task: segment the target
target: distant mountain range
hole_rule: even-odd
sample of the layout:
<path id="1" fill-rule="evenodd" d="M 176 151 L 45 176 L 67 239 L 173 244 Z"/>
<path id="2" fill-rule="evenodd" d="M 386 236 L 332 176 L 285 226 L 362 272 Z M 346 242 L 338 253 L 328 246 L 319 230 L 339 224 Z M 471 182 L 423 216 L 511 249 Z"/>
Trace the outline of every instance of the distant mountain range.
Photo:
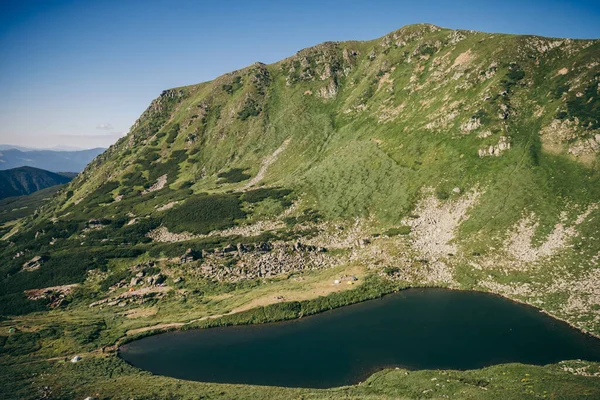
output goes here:
<path id="1" fill-rule="evenodd" d="M 88 163 L 105 150 L 104 148 L 95 148 L 86 150 L 70 151 L 40 150 L 31 150 L 24 148 L 14 148 L 6 149 L 8 145 L 0 145 L 0 170 L 5 170 L 24 166 L 28 166 L 54 172 L 81 172 Z"/>
<path id="2" fill-rule="evenodd" d="M 50 148 L 35 148 L 23 146 L 14 145 L 6 144 L 0 144 L 0 151 L 5 150 L 15 149 L 23 151 L 38 151 L 42 150 L 61 151 L 78 151 L 87 150 L 84 148 L 74 146 L 62 145 L 57 145 Z"/>
<path id="3" fill-rule="evenodd" d="M 68 183 L 73 178 L 72 174 L 60 174 L 36 168 L 26 166 L 7 170 L 0 171 L 0 199 L 15 196 L 27 195 L 42 189 L 57 185 Z"/>

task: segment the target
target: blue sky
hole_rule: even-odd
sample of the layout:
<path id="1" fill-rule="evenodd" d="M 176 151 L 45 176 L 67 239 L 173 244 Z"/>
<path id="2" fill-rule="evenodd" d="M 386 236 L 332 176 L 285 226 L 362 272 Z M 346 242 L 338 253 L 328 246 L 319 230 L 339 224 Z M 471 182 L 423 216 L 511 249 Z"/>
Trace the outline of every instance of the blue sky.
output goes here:
<path id="1" fill-rule="evenodd" d="M 35 147 L 66 145 L 82 147 L 107 146 L 125 133 L 145 108 L 163 89 L 201 82 L 258 61 L 270 63 L 291 55 L 300 49 L 330 40 L 363 40 L 376 38 L 407 24 L 426 22 L 449 28 L 576 38 L 600 38 L 600 1 L 460 1 L 356 1 L 352 0 L 246 1 L 82 0 L 78 1 L 58 0 L 0 0 L 0 142 Z"/>

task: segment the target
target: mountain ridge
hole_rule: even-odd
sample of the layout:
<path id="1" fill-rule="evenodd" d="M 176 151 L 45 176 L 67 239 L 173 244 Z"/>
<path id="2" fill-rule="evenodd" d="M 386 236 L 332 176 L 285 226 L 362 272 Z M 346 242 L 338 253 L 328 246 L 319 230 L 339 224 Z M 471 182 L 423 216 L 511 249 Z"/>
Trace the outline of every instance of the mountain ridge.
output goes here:
<path id="1" fill-rule="evenodd" d="M 50 314 L 60 335 L 48 342 L 89 351 L 166 329 L 202 327 L 282 320 L 326 310 L 410 287 L 435 287 L 492 292 L 533 306 L 595 336 L 600 336 L 600 268 L 600 223 L 600 40 L 573 40 L 453 30 L 424 24 L 408 26 L 371 41 L 328 42 L 305 49 L 272 65 L 257 63 L 207 82 L 165 90 L 145 110 L 127 135 L 100 155 L 32 216 L 4 228 L 0 249 L 0 314 L 42 330 Z M 101 361 L 121 365 L 112 352 Z M 567 380 L 563 363 L 552 367 Z M 141 387 L 152 378 L 134 377 Z"/>
<path id="2" fill-rule="evenodd" d="M 0 170 L 4 170 L 18 167 L 27 166 L 48 170 L 52 172 L 80 172 L 94 158 L 106 149 L 99 147 L 90 149 L 69 151 L 32 149 L 22 150 L 15 148 L 0 150 Z"/>
<path id="3" fill-rule="evenodd" d="M 0 200 L 8 197 L 28 195 L 42 189 L 57 185 L 64 184 L 71 181 L 72 177 L 59 174 L 37 168 L 25 166 L 6 170 L 0 170 Z"/>

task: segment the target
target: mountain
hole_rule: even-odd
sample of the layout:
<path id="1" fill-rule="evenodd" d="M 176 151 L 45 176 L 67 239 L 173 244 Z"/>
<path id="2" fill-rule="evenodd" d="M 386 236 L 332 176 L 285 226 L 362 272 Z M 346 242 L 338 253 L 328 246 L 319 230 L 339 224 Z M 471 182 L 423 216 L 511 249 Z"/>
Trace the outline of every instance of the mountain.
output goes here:
<path id="1" fill-rule="evenodd" d="M 87 164 L 106 149 L 98 148 L 76 151 L 33 150 L 25 151 L 13 148 L 0 151 L 0 170 L 15 168 L 23 166 L 29 166 L 56 172 L 64 171 L 79 172 L 84 169 Z"/>
<path id="2" fill-rule="evenodd" d="M 27 195 L 42 189 L 57 185 L 64 184 L 72 180 L 73 176 L 67 176 L 31 167 L 21 167 L 12 169 L 0 171 L 0 200 L 7 197 Z"/>
<path id="3" fill-rule="evenodd" d="M 33 148 L 21 146 L 14 145 L 0 144 L 0 151 L 5 150 L 15 149 L 20 150 L 25 152 L 30 151 L 50 150 L 51 151 L 78 151 L 87 150 L 82 148 L 74 146 L 62 145 L 57 145 L 50 148 Z"/>
<path id="4" fill-rule="evenodd" d="M 7 227 L 0 248 L 0 314 L 7 315 L 6 327 L 25 323 L 21 342 L 11 338 L 16 354 L 37 352 L 32 342 L 43 346 L 39 358 L 64 357 L 58 348 L 85 355 L 77 370 L 57 364 L 56 369 L 39 364 L 39 373 L 57 397 L 86 397 L 74 384 L 81 380 L 104 397 L 119 397 L 125 388 L 136 387 L 136 395 L 160 398 L 178 391 L 175 379 L 147 376 L 120 360 L 110 347 L 162 329 L 205 327 L 289 319 L 372 298 L 408 287 L 440 287 L 491 292 L 535 307 L 597 337 L 600 333 L 600 270 L 598 266 L 600 251 L 600 40 L 575 40 L 451 30 L 421 23 L 407 26 L 373 41 L 325 42 L 270 65 L 257 63 L 208 82 L 165 90 L 150 104 L 125 137 L 105 151 L 31 217 Z M 521 366 L 477 371 L 477 378 L 443 376 L 462 388 L 500 390 L 495 381 L 522 392 L 525 382 L 547 368 L 557 377 L 542 379 L 580 385 L 597 394 L 597 384 L 580 380 L 567 370 L 597 371 L 598 364 L 584 362 L 543 367 Z M 416 397 L 431 374 L 405 392 L 393 392 L 387 397 Z M 237 398 L 234 387 L 205 385 L 201 389 Z M 387 380 L 387 374 L 360 386 L 362 397 L 371 395 L 369 387 Z M 255 399 L 274 395 L 259 387 Z M 561 384 L 559 397 L 570 397 Z"/>
<path id="5" fill-rule="evenodd" d="M 10 145 L 0 144 L 0 151 L 15 149 L 18 150 L 25 152 L 26 151 L 32 151 L 37 149 L 34 149 L 22 146 Z"/>

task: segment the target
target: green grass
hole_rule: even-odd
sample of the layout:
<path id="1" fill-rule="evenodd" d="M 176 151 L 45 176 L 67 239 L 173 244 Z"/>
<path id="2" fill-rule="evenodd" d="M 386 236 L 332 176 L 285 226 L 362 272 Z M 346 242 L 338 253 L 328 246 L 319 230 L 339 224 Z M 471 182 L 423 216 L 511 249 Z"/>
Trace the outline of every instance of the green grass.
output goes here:
<path id="1" fill-rule="evenodd" d="M 51 200 L 55 193 L 57 193 L 64 185 L 58 185 L 43 189 L 26 196 L 11 197 L 0 200 L 0 224 L 12 221 L 32 215 L 36 209 L 40 207 L 47 202 Z"/>
<path id="2" fill-rule="evenodd" d="M 573 376 L 555 367 L 501 366 L 475 371 L 383 371 L 361 385 L 326 391 L 186 383 L 149 375 L 129 367 L 112 355 L 93 357 L 88 364 L 48 363 L 41 358 L 116 342 L 126 331 L 156 323 L 190 319 L 199 313 L 218 314 L 259 296 L 270 282 L 216 283 L 201 279 L 191 273 L 202 261 L 188 267 L 169 262 L 189 248 L 197 251 L 241 243 L 252 245 L 265 241 L 309 240 L 323 226 L 335 234 L 368 225 L 356 235 L 385 234 L 390 255 L 400 252 L 421 260 L 409 244 L 414 234 L 404 223 L 428 189 L 443 204 L 457 200 L 474 189 L 482 193 L 455 234 L 462 258 L 449 263 L 455 287 L 489 291 L 480 283 L 487 279 L 503 285 L 527 284 L 537 296 L 509 295 L 521 301 L 535 301 L 544 310 L 598 334 L 597 307 L 565 313 L 571 290 L 552 292 L 545 290 L 555 279 L 581 283 L 596 267 L 591 261 L 600 250 L 598 219 L 598 210 L 577 228 L 580 237 L 553 258 L 534 268 L 474 267 L 503 248 L 507 234 L 524 215 L 535 214 L 538 225 L 533 240 L 539 246 L 564 216 L 568 224 L 600 197 L 598 154 L 579 159 L 568 154 L 568 147 L 597 133 L 599 67 L 592 64 L 600 52 L 600 42 L 572 41 L 550 50 L 550 39 L 432 29 L 423 24 L 402 28 L 387 40 L 322 44 L 273 65 L 254 65 L 210 82 L 164 91 L 142 116 L 130 134 L 93 162 L 89 169 L 48 203 L 32 199 L 19 210 L 7 201 L 0 218 L 31 215 L 14 226 L 14 236 L 0 243 L 0 314 L 23 314 L 43 327 L 62 319 L 64 340 L 39 337 L 38 356 L 4 356 L 1 361 L 14 397 L 45 385 L 52 387 L 57 398 L 83 397 L 100 393 L 98 397 L 247 398 L 413 398 L 417 397 L 506 398 L 598 397 L 598 379 Z M 106 287 L 130 276 L 129 267 L 145 260 L 157 258 L 161 269 L 187 278 L 176 287 L 189 293 L 185 300 L 173 294 L 144 306 L 158 308 L 156 316 L 134 321 L 112 312 L 89 310 L 88 303 L 106 295 Z M 290 318 L 356 301 L 353 293 L 255 310 L 209 323 L 220 324 L 261 322 Z M 162 224 L 173 232 L 202 233 L 265 220 L 284 222 L 283 228 L 250 236 L 217 236 L 178 243 L 154 243 L 145 235 Z M 66 309 L 44 312 L 45 303 L 26 301 L 23 289 L 84 281 Z M 558 151 L 549 152 L 539 132 L 556 117 L 580 122 L 573 137 L 561 143 Z M 252 190 L 238 190 L 287 139 L 287 146 Z M 41 269 L 26 275 L 19 272 L 24 259 L 13 259 L 18 251 L 49 257 Z M 479 157 L 478 151 L 496 145 L 502 135 L 510 138 L 511 148 L 498 157 Z M 372 264 L 368 265 L 389 276 L 421 266 Z M 165 173 L 169 184 L 160 191 L 141 194 Z M 90 218 L 106 219 L 104 229 L 83 232 Z M 352 250 L 347 247 L 326 253 L 338 261 Z M 466 133 L 464 123 L 480 120 L 484 126 Z M 322 91 L 335 86 L 337 93 L 331 98 L 321 98 Z M 216 294 L 233 296 L 220 302 L 207 297 Z M 86 280 L 90 268 L 103 278 Z M 545 53 L 533 49 L 540 43 L 548 45 Z M 175 206 L 162 212 L 159 208 L 174 201 Z M 281 287 L 293 287 L 293 281 L 282 280 Z M 43 206 L 37 215 L 29 214 L 38 204 Z M 570 72 L 560 76 L 558 72 L 567 65 Z M 45 373 L 32 384 L 34 373 Z M 406 285 L 421 284 L 417 278 Z"/>

